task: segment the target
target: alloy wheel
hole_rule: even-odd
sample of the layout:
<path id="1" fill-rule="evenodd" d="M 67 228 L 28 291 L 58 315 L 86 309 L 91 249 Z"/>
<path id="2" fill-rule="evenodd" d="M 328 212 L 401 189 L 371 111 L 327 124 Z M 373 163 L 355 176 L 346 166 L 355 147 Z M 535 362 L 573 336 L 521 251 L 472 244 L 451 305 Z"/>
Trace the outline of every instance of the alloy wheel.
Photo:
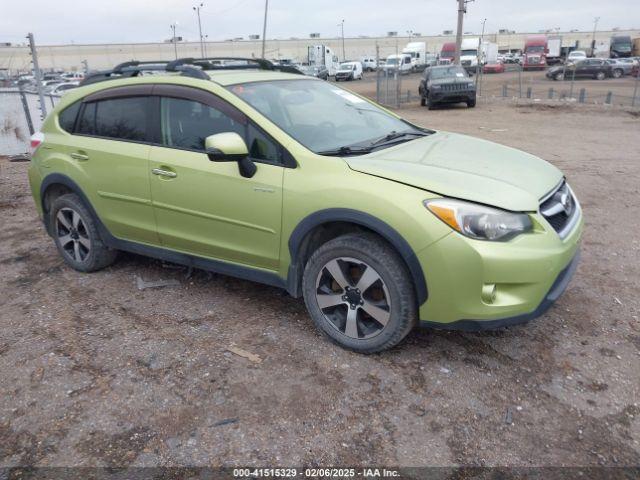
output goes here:
<path id="1" fill-rule="evenodd" d="M 56 215 L 56 231 L 57 239 L 65 255 L 75 262 L 85 262 L 91 251 L 91 240 L 86 226 L 80 214 L 71 208 L 61 208 Z"/>
<path id="2" fill-rule="evenodd" d="M 338 257 L 325 264 L 318 274 L 316 282 L 316 297 L 317 303 L 325 319 L 337 330 L 345 336 L 356 339 L 372 338 L 382 332 L 389 322 L 391 310 L 390 296 L 387 287 L 379 273 L 372 267 L 365 262 L 351 257 Z"/>

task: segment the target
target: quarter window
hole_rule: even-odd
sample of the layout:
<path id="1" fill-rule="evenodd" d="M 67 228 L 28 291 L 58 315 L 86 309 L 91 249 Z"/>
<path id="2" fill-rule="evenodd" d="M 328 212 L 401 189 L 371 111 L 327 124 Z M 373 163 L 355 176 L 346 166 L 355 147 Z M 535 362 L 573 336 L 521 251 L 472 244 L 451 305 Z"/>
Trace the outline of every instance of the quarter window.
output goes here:
<path id="1" fill-rule="evenodd" d="M 69 133 L 73 133 L 73 131 L 77 115 L 81 106 L 81 102 L 78 101 L 66 108 L 60 113 L 58 118 L 60 127 L 64 130 Z"/>

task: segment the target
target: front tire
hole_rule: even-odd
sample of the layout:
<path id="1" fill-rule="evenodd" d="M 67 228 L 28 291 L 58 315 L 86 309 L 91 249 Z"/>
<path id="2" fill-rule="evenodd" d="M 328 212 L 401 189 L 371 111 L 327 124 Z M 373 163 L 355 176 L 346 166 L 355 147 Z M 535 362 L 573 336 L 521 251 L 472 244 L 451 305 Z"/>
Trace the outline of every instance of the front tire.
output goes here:
<path id="1" fill-rule="evenodd" d="M 558 73 L 553 77 L 555 81 L 559 81 L 564 80 L 564 73 Z"/>
<path id="2" fill-rule="evenodd" d="M 476 100 L 474 99 L 475 100 L 470 100 L 466 102 L 468 108 L 474 108 L 476 105 Z"/>
<path id="3" fill-rule="evenodd" d="M 76 270 L 83 272 L 93 272 L 104 268 L 112 264 L 116 259 L 118 252 L 105 246 L 97 230 L 97 223 L 79 196 L 75 194 L 65 194 L 55 199 L 51 207 L 49 217 L 52 235 L 58 251 L 66 263 Z"/>
<path id="4" fill-rule="evenodd" d="M 617 79 L 622 77 L 623 75 L 623 71 L 619 69 L 614 69 L 612 73 L 613 78 L 615 78 Z"/>
<path id="5" fill-rule="evenodd" d="M 361 353 L 375 353 L 391 348 L 400 342 L 417 323 L 417 305 L 413 284 L 403 260 L 387 243 L 375 235 L 364 233 L 354 233 L 341 236 L 326 243 L 313 253 L 305 267 L 303 279 L 303 293 L 306 306 L 316 327 L 334 342 L 343 347 Z"/>
<path id="6" fill-rule="evenodd" d="M 595 79 L 600 80 L 604 80 L 606 78 L 606 74 L 603 72 L 599 72 L 595 75 Z"/>

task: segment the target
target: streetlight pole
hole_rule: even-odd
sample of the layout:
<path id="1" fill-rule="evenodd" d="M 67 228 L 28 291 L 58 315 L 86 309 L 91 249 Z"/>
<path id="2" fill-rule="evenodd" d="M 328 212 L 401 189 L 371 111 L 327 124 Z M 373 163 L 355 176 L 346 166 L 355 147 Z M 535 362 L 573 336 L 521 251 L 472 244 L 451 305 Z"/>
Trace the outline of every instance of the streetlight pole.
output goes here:
<path id="1" fill-rule="evenodd" d="M 198 21 L 199 33 L 200 41 L 201 57 L 205 59 L 204 48 L 202 30 L 201 24 L 200 9 L 202 8 L 204 4 L 200 2 L 200 5 L 192 7 L 195 12 L 196 10 Z"/>
<path id="2" fill-rule="evenodd" d="M 176 28 L 177 22 L 174 22 L 176 23 L 170 25 L 170 29 L 171 28 L 173 33 L 172 37 L 172 41 L 174 46 L 174 50 L 175 58 L 176 60 L 178 57 L 177 51 L 176 34 Z"/>
<path id="3" fill-rule="evenodd" d="M 263 25 L 262 46 L 262 50 L 261 59 L 265 59 L 266 37 L 267 22 L 268 8 L 268 0 L 265 0 L 265 4 L 264 19 Z"/>
<path id="4" fill-rule="evenodd" d="M 595 17 L 594 20 L 594 25 L 592 39 L 592 57 L 595 57 L 595 46 L 596 44 L 595 39 L 597 27 L 597 25 L 600 19 L 600 17 Z"/>
<path id="5" fill-rule="evenodd" d="M 341 26 L 342 47 L 343 59 L 343 61 L 346 61 L 345 47 L 344 28 L 344 19 L 342 19 L 341 24 L 338 25 Z"/>

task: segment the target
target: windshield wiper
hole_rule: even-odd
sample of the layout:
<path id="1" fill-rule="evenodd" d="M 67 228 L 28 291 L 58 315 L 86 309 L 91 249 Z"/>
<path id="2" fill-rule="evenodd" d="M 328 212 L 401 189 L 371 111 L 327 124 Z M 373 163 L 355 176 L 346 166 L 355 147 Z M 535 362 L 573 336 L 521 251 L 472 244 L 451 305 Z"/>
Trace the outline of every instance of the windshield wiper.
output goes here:
<path id="1" fill-rule="evenodd" d="M 370 146 L 362 147 L 350 146 L 343 146 L 336 149 L 327 150 L 319 152 L 317 152 L 319 155 L 336 156 L 363 155 L 361 154 L 371 153 L 372 147 Z"/>
<path id="2" fill-rule="evenodd" d="M 371 148 L 380 146 L 388 143 L 393 142 L 400 139 L 411 136 L 416 136 L 420 137 L 429 135 L 429 133 L 421 131 L 407 131 L 399 132 L 393 131 L 388 134 L 376 140 L 369 144 Z"/>

